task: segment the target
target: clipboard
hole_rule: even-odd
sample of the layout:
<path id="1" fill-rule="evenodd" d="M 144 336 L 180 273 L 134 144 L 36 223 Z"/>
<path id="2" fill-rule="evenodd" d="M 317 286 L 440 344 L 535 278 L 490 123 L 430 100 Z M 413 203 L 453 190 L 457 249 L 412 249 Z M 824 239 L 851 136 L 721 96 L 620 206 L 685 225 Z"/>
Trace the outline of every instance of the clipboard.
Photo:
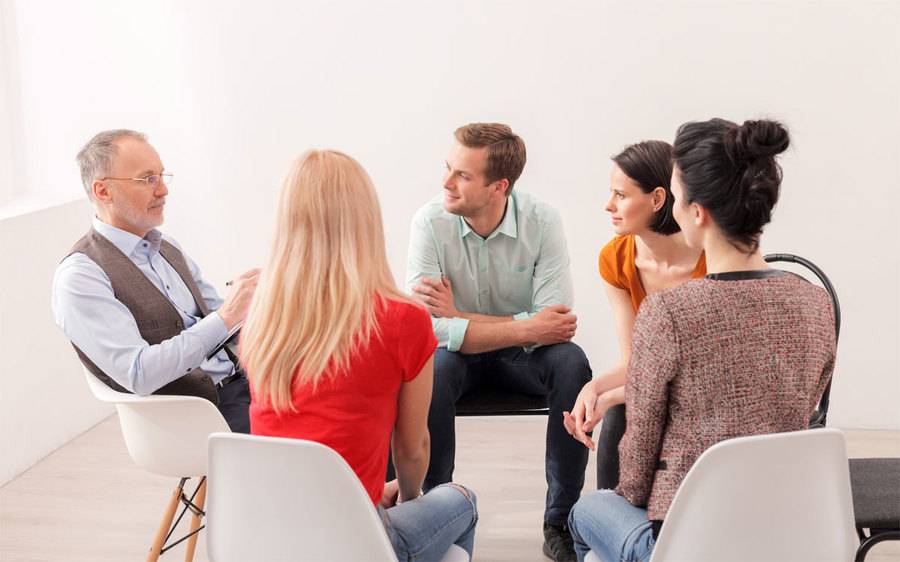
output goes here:
<path id="1" fill-rule="evenodd" d="M 229 330 L 224 340 L 215 347 L 214 350 L 207 354 L 206 359 L 209 360 L 220 352 L 226 350 L 230 355 L 237 356 L 237 344 L 239 339 L 238 337 L 243 324 L 243 322 L 240 322 Z"/>

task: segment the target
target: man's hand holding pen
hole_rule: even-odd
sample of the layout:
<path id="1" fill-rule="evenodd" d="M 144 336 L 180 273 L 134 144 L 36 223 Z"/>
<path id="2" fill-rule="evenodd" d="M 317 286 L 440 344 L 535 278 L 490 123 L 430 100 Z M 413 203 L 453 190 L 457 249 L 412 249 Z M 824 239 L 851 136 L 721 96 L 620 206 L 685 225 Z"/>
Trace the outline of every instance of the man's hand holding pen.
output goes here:
<path id="1" fill-rule="evenodd" d="M 239 323 L 243 322 L 247 315 L 258 281 L 260 270 L 259 268 L 247 271 L 232 281 L 225 284 L 231 288 L 222 305 L 218 310 L 218 313 L 229 330 Z"/>

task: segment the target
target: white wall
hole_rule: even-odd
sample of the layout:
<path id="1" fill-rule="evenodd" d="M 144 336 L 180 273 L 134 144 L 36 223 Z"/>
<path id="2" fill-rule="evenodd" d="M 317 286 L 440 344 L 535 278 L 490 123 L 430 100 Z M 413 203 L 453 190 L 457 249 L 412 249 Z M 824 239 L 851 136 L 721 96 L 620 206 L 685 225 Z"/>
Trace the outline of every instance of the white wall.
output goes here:
<path id="1" fill-rule="evenodd" d="M 768 115 L 785 121 L 793 135 L 792 149 L 783 159 L 785 178 L 782 200 L 764 240 L 764 251 L 790 251 L 813 259 L 829 273 L 843 300 L 844 324 L 833 392 L 831 424 L 846 427 L 900 428 L 900 369 L 898 363 L 898 222 L 893 215 L 900 200 L 900 8 L 896 2 L 839 1 L 742 3 L 683 0 L 653 3 L 478 1 L 303 2 L 225 2 L 69 3 L 37 0 L 14 3 L 18 31 L 27 187 L 74 197 L 80 188 L 72 156 L 97 129 L 125 126 L 146 131 L 175 176 L 165 229 L 178 238 L 217 283 L 263 261 L 278 182 L 292 157 L 311 146 L 340 148 L 359 159 L 372 175 L 381 196 L 391 263 L 397 277 L 403 277 L 409 218 L 419 205 L 438 191 L 453 128 L 476 119 L 509 122 L 528 144 L 529 162 L 517 187 L 555 203 L 566 219 L 580 321 L 578 339 L 597 370 L 614 362 L 615 336 L 596 270 L 597 251 L 613 235 L 604 207 L 610 156 L 629 143 L 648 138 L 672 139 L 680 122 L 719 116 L 737 120 Z M 34 293 L 38 310 L 47 310 L 46 292 Z M 40 338 L 60 338 L 45 321 Z M 3 389 L 19 374 L 5 369 Z M 25 399 L 14 407 L 26 410 L 35 406 Z M 65 425 L 87 425 L 87 420 L 67 419 Z"/>
<path id="2" fill-rule="evenodd" d="M 3 265 L 3 279 L 0 294 L 0 340 L 3 346 L 3 366 L 0 372 L 0 460 L 0 484 L 4 483 L 59 446 L 110 414 L 114 410 L 107 404 L 102 404 L 91 397 L 72 347 L 56 332 L 50 309 L 50 289 L 54 268 L 72 245 L 87 229 L 84 217 L 89 216 L 88 203 L 80 201 L 0 221 L 0 261 Z"/>
<path id="3" fill-rule="evenodd" d="M 0 0 L 0 206 L 7 204 L 19 194 L 23 186 L 20 175 L 22 164 L 18 154 L 18 149 L 21 145 L 21 118 L 19 93 L 17 87 L 20 82 L 18 72 L 17 34 L 16 30 L 14 4 Z"/>

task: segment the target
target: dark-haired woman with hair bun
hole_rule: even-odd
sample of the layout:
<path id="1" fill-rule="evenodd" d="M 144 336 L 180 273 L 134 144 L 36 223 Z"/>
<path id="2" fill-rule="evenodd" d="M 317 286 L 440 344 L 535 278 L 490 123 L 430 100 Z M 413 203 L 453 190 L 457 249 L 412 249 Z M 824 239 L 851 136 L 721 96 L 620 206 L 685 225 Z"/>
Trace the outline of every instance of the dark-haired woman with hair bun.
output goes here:
<path id="1" fill-rule="evenodd" d="M 610 213 L 616 235 L 600 252 L 599 269 L 607 297 L 613 312 L 620 351 L 620 360 L 615 366 L 597 375 L 582 389 L 570 414 L 564 414 L 564 422 L 569 433 L 592 450 L 596 447 L 587 433 L 603 420 L 597 444 L 598 454 L 597 461 L 598 489 L 614 489 L 619 479 L 618 445 L 625 430 L 625 396 L 624 387 L 628 362 L 631 354 L 631 333 L 639 307 L 646 296 L 706 275 L 706 266 L 702 249 L 688 247 L 672 214 L 672 197 L 670 186 L 672 171 L 672 146 L 665 141 L 651 140 L 630 145 L 614 157 L 610 178 L 610 196 L 604 209 Z"/>
<path id="2" fill-rule="evenodd" d="M 648 560 L 679 484 L 699 456 L 714 444 L 727 438 L 805 429 L 832 373 L 836 346 L 831 302 L 825 291 L 794 275 L 769 268 L 760 251 L 760 237 L 778 199 L 782 175 L 775 158 L 789 146 L 788 132 L 776 121 L 748 121 L 741 125 L 715 118 L 711 121 L 686 123 L 679 128 L 674 147 L 673 214 L 689 247 L 705 250 L 708 276 L 645 298 L 635 321 L 626 387 L 627 430 L 621 444 L 621 478 L 616 490 L 602 490 L 583 495 L 570 514 L 570 525 L 579 561 L 592 549 L 604 560 Z"/>

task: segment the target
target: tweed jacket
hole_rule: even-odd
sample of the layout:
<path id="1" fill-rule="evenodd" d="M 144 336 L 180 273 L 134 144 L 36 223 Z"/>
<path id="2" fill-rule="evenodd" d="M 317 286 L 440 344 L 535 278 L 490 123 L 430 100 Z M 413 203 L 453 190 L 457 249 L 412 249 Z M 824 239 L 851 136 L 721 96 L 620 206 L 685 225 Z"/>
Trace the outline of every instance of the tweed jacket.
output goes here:
<path id="1" fill-rule="evenodd" d="M 663 520 L 680 483 L 698 457 L 713 444 L 734 437 L 805 429 L 833 370 L 836 343 L 831 302 L 825 291 L 792 274 L 776 270 L 714 274 L 648 297 L 641 305 L 633 330 L 632 353 L 626 384 L 627 430 L 620 445 L 621 479 L 616 491 L 637 506 L 647 506 L 649 520 Z"/>

